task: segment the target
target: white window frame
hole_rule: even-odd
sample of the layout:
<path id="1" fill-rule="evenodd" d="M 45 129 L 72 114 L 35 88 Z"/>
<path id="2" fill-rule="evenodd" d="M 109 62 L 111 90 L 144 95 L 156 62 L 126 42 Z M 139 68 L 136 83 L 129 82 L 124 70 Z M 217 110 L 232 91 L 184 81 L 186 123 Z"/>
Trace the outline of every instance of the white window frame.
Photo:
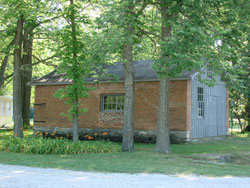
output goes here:
<path id="1" fill-rule="evenodd" d="M 197 87 L 197 109 L 198 113 L 197 111 L 198 118 L 204 118 L 204 114 L 205 116 L 204 111 L 204 88 L 202 87 Z"/>
<path id="2" fill-rule="evenodd" d="M 101 108 L 100 108 L 102 112 L 123 112 L 124 110 L 125 95 L 123 94 L 102 94 L 101 97 Z M 110 100 L 109 100 L 105 98 L 108 97 L 106 98 L 110 97 L 112 99 Z M 106 99 L 106 101 L 104 100 Z"/>

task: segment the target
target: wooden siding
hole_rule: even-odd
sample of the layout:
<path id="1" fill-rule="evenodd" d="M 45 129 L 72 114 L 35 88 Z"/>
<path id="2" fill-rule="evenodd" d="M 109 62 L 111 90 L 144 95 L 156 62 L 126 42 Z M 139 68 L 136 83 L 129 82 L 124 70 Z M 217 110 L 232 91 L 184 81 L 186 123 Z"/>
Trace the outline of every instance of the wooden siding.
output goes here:
<path id="1" fill-rule="evenodd" d="M 211 87 L 207 86 L 199 81 L 199 77 L 198 75 L 193 78 L 191 82 L 191 120 L 190 137 L 191 139 L 207 137 L 220 136 L 227 134 L 227 110 L 226 103 L 227 105 L 226 89 L 223 83 L 217 77 L 217 85 Z M 198 87 L 204 87 L 204 118 L 198 118 L 197 90 Z M 200 78 L 205 78 L 207 74 L 203 74 Z"/>

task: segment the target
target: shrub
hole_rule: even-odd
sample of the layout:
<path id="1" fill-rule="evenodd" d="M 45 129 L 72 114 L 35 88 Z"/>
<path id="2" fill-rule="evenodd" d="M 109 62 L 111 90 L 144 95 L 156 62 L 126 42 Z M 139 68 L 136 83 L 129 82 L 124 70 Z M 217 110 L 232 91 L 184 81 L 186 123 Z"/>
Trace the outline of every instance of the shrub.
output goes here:
<path id="1" fill-rule="evenodd" d="M 24 138 L 22 139 L 15 137 L 9 137 L 11 138 L 4 140 L 2 150 L 9 152 L 25 153 L 30 154 L 72 154 L 95 153 L 101 153 L 118 152 L 121 150 L 119 145 L 112 142 L 104 141 L 80 141 L 76 143 L 74 143 L 70 140 L 64 138 L 56 140 L 56 139 L 37 137 Z"/>

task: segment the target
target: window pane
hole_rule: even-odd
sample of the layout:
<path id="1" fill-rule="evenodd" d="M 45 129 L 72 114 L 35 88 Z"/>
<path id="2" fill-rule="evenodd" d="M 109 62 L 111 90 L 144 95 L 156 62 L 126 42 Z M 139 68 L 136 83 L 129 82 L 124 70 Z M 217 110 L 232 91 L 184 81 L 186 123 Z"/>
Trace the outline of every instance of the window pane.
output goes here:
<path id="1" fill-rule="evenodd" d="M 198 102 L 198 116 L 199 118 L 203 118 L 204 116 L 204 102 Z"/>
<path id="2" fill-rule="evenodd" d="M 112 107 L 111 110 L 116 110 L 116 103 L 112 103 Z"/>
<path id="3" fill-rule="evenodd" d="M 6 104 L 6 115 L 9 116 L 11 115 L 11 104 L 12 103 L 8 102 Z"/>
<path id="4" fill-rule="evenodd" d="M 108 100 L 109 105 L 112 101 L 112 96 L 107 96 Z"/>
<path id="5" fill-rule="evenodd" d="M 112 102 L 115 103 L 116 103 L 116 96 L 112 96 Z"/>
<path id="6" fill-rule="evenodd" d="M 119 104 L 122 100 L 122 96 L 117 96 L 117 101 Z"/>
<path id="7" fill-rule="evenodd" d="M 122 111 L 124 108 L 124 95 L 104 95 L 106 96 L 101 96 L 103 97 L 101 106 L 102 105 L 101 109 L 105 111 Z"/>
<path id="8" fill-rule="evenodd" d="M 107 110 L 108 99 L 107 96 L 103 96 L 103 110 Z"/>
<path id="9" fill-rule="evenodd" d="M 123 110 L 123 105 L 120 103 L 118 103 L 117 106 L 117 110 Z"/>
<path id="10" fill-rule="evenodd" d="M 198 95 L 198 101 L 203 101 L 203 95 Z"/>
<path id="11" fill-rule="evenodd" d="M 203 88 L 202 87 L 198 87 L 198 94 L 204 95 L 203 94 Z"/>
<path id="12" fill-rule="evenodd" d="M 112 104 L 110 103 L 109 102 L 107 110 L 111 110 L 112 108 Z"/>
<path id="13" fill-rule="evenodd" d="M 197 96 L 198 100 L 199 101 L 204 101 L 204 97 L 203 88 L 202 87 L 198 87 L 198 94 L 197 92 L 198 98 Z"/>
<path id="14" fill-rule="evenodd" d="M 4 117 L 5 113 L 5 102 L 1 102 L 1 115 L 3 115 Z"/>

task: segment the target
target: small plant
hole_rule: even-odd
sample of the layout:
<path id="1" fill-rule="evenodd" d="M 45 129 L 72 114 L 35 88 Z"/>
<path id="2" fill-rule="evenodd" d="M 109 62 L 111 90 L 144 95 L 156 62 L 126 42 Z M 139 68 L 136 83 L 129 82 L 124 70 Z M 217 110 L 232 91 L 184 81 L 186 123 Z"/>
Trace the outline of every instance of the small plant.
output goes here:
<path id="1" fill-rule="evenodd" d="M 72 154 L 95 153 L 102 153 L 119 152 L 120 150 L 120 146 L 112 142 L 102 141 L 81 141 L 74 143 L 72 141 L 62 137 L 56 137 L 56 139 L 37 137 L 25 138 L 21 139 L 16 137 L 9 137 L 9 139 L 5 140 L 3 143 L 2 150 L 8 152 L 12 152 L 32 154 Z"/>

